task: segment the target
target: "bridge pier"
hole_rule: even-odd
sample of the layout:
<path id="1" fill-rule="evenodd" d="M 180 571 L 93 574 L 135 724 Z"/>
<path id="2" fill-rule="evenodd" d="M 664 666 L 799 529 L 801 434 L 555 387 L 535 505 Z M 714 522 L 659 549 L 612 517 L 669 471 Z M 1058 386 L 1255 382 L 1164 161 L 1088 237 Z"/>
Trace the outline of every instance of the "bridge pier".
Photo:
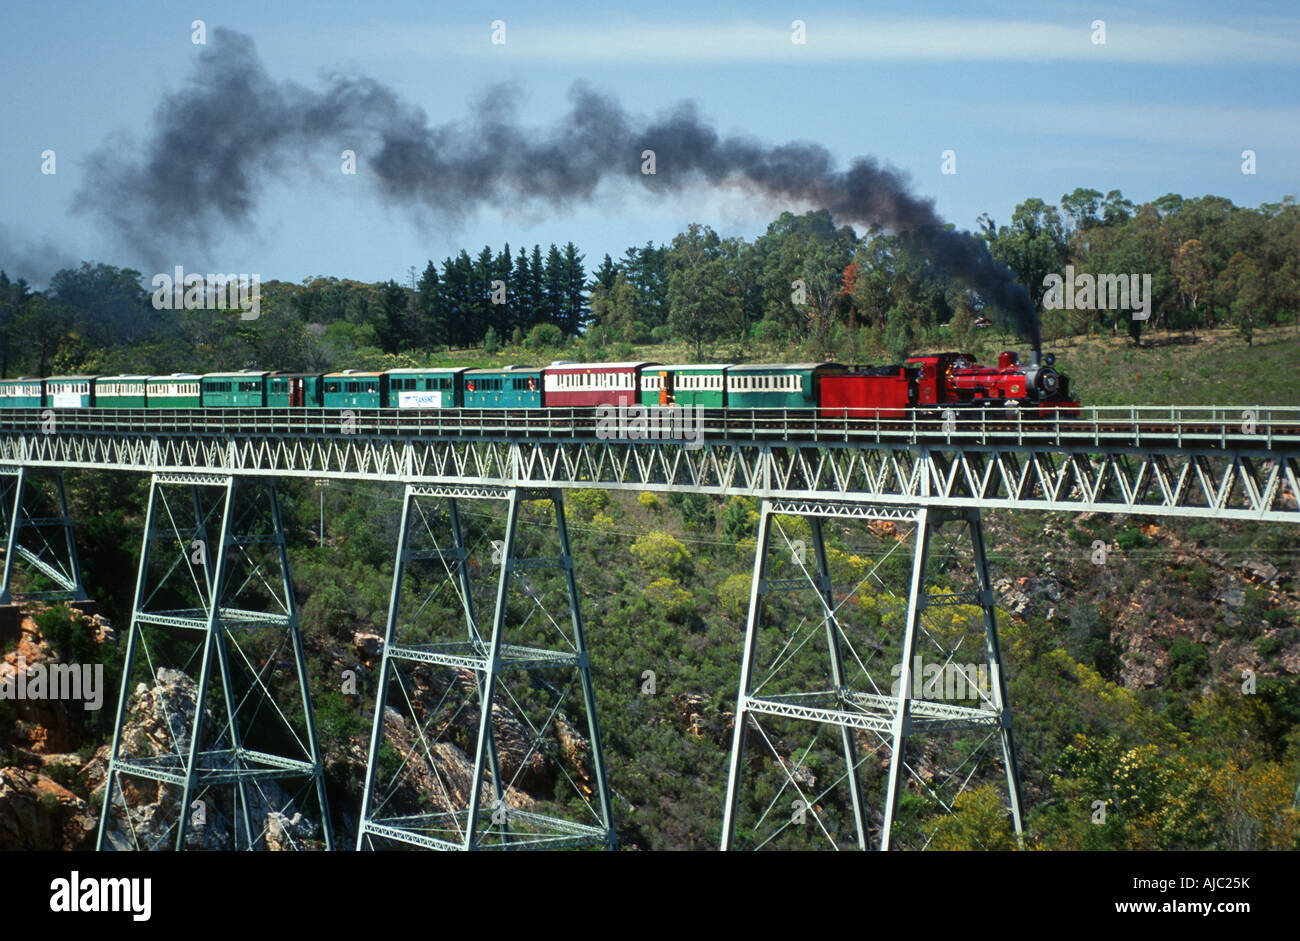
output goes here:
<path id="1" fill-rule="evenodd" d="M 995 745 L 1002 761 L 1007 806 L 1016 841 L 1022 841 L 1021 795 L 981 519 L 977 508 L 958 511 L 817 501 L 763 500 L 760 514 L 720 848 L 760 848 L 782 836 L 817 834 L 836 848 L 927 846 L 935 831 L 923 831 L 974 779 L 979 767 L 970 760 Z M 825 520 L 873 520 L 883 533 L 876 559 L 855 587 L 836 596 L 824 533 Z M 890 568 L 902 576 L 898 523 L 913 525 L 913 544 L 905 607 L 881 576 Z M 945 522 L 965 525 L 970 542 L 948 547 L 950 558 L 935 558 L 935 540 Z M 933 744 L 938 733 L 965 734 L 949 772 Z M 782 600 L 804 589 L 816 597 L 816 613 L 794 623 L 799 611 Z M 884 787 L 877 826 L 868 812 L 865 790 L 869 778 Z M 760 744 L 775 761 L 777 773 L 766 772 L 745 753 L 750 744 Z M 954 663 L 955 655 L 978 634 L 979 665 Z M 908 762 L 910 740 L 924 735 L 927 748 L 915 767 Z M 801 754 L 790 740 L 811 724 L 817 730 Z M 774 527 L 781 534 L 790 559 L 771 552 Z M 862 559 L 839 552 L 836 565 L 851 571 Z M 834 730 L 835 746 L 818 745 L 823 727 Z M 745 778 L 752 779 L 752 804 L 742 804 Z M 864 584 L 885 591 L 855 601 Z M 777 625 L 764 625 L 764 612 L 775 608 Z M 888 750 L 887 774 L 876 754 Z M 944 590 L 934 590 L 937 578 L 951 583 Z M 957 591 L 962 574 L 969 588 Z M 955 794 L 942 793 L 958 780 Z M 946 607 L 953 615 L 937 616 Z"/>
<path id="2" fill-rule="evenodd" d="M 332 847 L 333 836 L 280 509 L 273 481 L 263 478 L 157 472 L 152 476 L 134 601 L 98 833 L 97 849 L 223 848 L 234 849 Z M 166 729 L 164 741 L 138 730 L 125 737 L 132 701 Z M 316 819 L 303 812 L 314 802 Z"/>
<path id="3" fill-rule="evenodd" d="M 590 845 L 617 845 L 585 638 L 561 491 L 411 484 L 406 486 L 357 842 L 358 850 L 402 844 L 440 850 L 519 849 Z M 503 500 L 508 510 L 502 539 L 488 540 L 496 532 L 480 522 L 468 536 L 462 500 Z M 497 569 L 490 625 L 479 617 L 490 579 L 472 577 L 476 571 Z M 585 722 L 570 722 L 569 709 L 583 711 Z"/>
<path id="4" fill-rule="evenodd" d="M 3 578 L 0 582 L 0 606 L 14 603 L 13 577 L 19 561 L 54 584 L 55 589 L 23 592 L 20 600 L 62 600 L 83 602 L 87 600 L 68 510 L 62 470 L 58 469 L 38 474 L 21 465 L 0 465 L 0 505 L 5 533 L 5 549 Z M 53 486 L 52 494 L 39 484 L 48 480 Z"/>

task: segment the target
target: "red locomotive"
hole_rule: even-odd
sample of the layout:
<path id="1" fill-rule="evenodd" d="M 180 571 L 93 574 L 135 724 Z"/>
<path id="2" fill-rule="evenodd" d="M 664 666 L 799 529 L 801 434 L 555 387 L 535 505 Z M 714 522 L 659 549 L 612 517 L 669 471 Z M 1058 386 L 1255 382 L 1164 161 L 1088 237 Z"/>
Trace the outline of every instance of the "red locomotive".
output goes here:
<path id="1" fill-rule="evenodd" d="M 1043 357 L 1035 350 L 1029 366 L 1021 364 L 1017 352 L 1001 352 L 996 366 L 982 366 L 970 354 L 948 353 L 911 358 L 903 365 L 838 370 L 821 376 L 821 409 L 824 414 L 852 417 L 898 417 L 912 410 L 977 408 L 1002 410 L 1006 413 L 1038 417 L 1058 411 L 1077 416 L 1080 403 L 1070 397 L 1068 378 L 1054 370 L 1054 355 Z"/>

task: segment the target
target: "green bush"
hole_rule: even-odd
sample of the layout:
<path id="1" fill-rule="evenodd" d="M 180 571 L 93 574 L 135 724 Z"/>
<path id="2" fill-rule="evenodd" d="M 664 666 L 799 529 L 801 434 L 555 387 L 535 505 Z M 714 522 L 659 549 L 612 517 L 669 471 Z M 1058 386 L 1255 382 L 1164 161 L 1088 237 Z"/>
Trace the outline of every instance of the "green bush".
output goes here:
<path id="1" fill-rule="evenodd" d="M 654 341 L 653 331 L 642 321 L 635 321 L 632 325 L 627 337 L 630 342 L 634 344 L 641 345 L 648 344 Z"/>
<path id="2" fill-rule="evenodd" d="M 33 619 L 42 637 L 64 663 L 86 663 L 94 660 L 97 648 L 90 623 L 77 611 L 61 606 L 47 608 Z"/>
<path id="3" fill-rule="evenodd" d="M 1282 639 L 1276 635 L 1265 635 L 1255 639 L 1255 647 L 1259 654 L 1264 657 L 1269 657 L 1279 652 L 1285 645 Z"/>
<path id="4" fill-rule="evenodd" d="M 690 617 L 694 612 L 694 597 L 683 588 L 678 580 L 671 578 L 659 578 L 645 588 L 645 597 L 651 604 L 656 612 L 660 612 L 667 620 L 680 623 Z"/>
<path id="5" fill-rule="evenodd" d="M 631 547 L 632 554 L 645 567 L 653 571 L 665 573 L 671 576 L 679 576 L 688 572 L 691 564 L 691 554 L 683 544 L 672 535 L 662 532 L 653 532 L 636 540 Z"/>
<path id="6" fill-rule="evenodd" d="M 1174 640 L 1169 652 L 1169 659 L 1174 685 L 1181 689 L 1189 689 L 1199 683 L 1200 678 L 1209 672 L 1208 654 L 1203 646 L 1185 637 L 1179 637 Z"/>
<path id="7" fill-rule="evenodd" d="M 1129 527 L 1117 533 L 1115 539 L 1121 550 L 1126 552 L 1136 548 L 1148 546 L 1152 542 L 1136 527 Z"/>
<path id="8" fill-rule="evenodd" d="M 674 492 L 669 495 L 668 499 L 669 505 L 679 510 L 682 515 L 683 523 L 687 526 L 694 529 L 711 532 L 715 529 L 716 525 L 712 501 L 706 494 L 683 494 Z"/>
<path id="9" fill-rule="evenodd" d="M 539 350 L 550 347 L 559 347 L 563 340 L 563 334 L 559 327 L 545 323 L 536 325 L 529 331 L 526 346 L 531 350 Z"/>
<path id="10" fill-rule="evenodd" d="M 723 532 L 730 539 L 738 542 L 745 537 L 753 537 L 755 533 L 756 514 L 753 500 L 738 496 L 733 496 L 728 501 L 725 508 L 723 518 Z"/>
<path id="11" fill-rule="evenodd" d="M 718 590 L 718 599 L 724 610 L 735 618 L 743 619 L 747 612 L 751 588 L 752 578 L 750 574 L 734 573 L 726 578 Z"/>
<path id="12" fill-rule="evenodd" d="M 606 509 L 610 504 L 609 492 L 601 489 L 577 489 L 569 492 L 567 503 L 577 517 L 584 520 L 590 520 L 598 513 Z"/>
<path id="13" fill-rule="evenodd" d="M 760 342 L 777 344 L 785 342 L 789 336 L 785 326 L 774 320 L 764 319 L 755 326 L 753 333 L 755 340 Z"/>

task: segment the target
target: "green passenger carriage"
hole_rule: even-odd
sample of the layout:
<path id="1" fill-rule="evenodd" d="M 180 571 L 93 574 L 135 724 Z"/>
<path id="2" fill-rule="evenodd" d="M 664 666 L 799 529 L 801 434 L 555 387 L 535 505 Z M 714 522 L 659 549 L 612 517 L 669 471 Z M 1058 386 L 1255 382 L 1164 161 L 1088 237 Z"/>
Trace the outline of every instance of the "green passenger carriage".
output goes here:
<path id="1" fill-rule="evenodd" d="M 174 373 L 166 376 L 152 376 L 146 382 L 147 407 L 152 409 L 201 408 L 201 388 L 202 376 L 198 374 Z"/>
<path id="2" fill-rule="evenodd" d="M 388 383 L 388 394 L 385 406 L 396 408 L 458 408 L 463 406 L 463 375 L 467 370 L 467 366 L 453 368 L 396 369 L 387 371 Z"/>
<path id="3" fill-rule="evenodd" d="M 44 379 L 44 406 L 54 408 L 89 408 L 94 406 L 94 382 L 97 377 L 84 375 L 74 376 L 51 376 Z"/>
<path id="4" fill-rule="evenodd" d="M 388 377 L 387 373 L 347 370 L 342 372 L 327 374 L 323 377 L 323 405 L 327 408 L 380 408 L 386 405 L 388 390 Z"/>
<path id="5" fill-rule="evenodd" d="M 121 409 L 140 408 L 147 408 L 147 393 L 146 388 L 149 377 L 145 375 L 116 375 L 100 377 L 94 381 L 94 390 L 96 407 Z"/>
<path id="6" fill-rule="evenodd" d="M 540 368 L 510 365 L 504 367 L 473 369 L 466 370 L 463 377 L 463 401 L 466 408 L 504 409 L 509 408 L 542 408 L 543 376 Z"/>
<path id="7" fill-rule="evenodd" d="M 726 375 L 731 366 L 727 364 L 649 366 L 643 369 L 641 376 L 641 404 L 648 406 L 693 406 L 711 408 L 723 408 L 726 404 Z"/>
<path id="8" fill-rule="evenodd" d="M 828 372 L 844 369 L 842 365 L 831 363 L 809 363 L 805 364 L 759 364 L 732 366 L 727 370 L 727 408 L 750 408 L 810 409 L 818 407 L 819 377 Z"/>
<path id="9" fill-rule="evenodd" d="M 215 408 L 262 407 L 266 406 L 266 371 L 247 370 L 239 372 L 206 374 L 202 377 L 201 386 L 202 406 Z"/>
<path id="10" fill-rule="evenodd" d="M 0 407 L 7 408 L 40 408 L 44 406 L 43 393 L 43 382 L 40 378 L 32 377 L 21 377 L 16 379 L 8 379 L 0 380 Z"/>

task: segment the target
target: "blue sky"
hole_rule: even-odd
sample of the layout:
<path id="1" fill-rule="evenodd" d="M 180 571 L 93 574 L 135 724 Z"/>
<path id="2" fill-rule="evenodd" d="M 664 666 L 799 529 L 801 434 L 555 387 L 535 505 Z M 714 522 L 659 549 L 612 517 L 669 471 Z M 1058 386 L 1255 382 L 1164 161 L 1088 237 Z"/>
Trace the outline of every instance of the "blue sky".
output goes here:
<path id="1" fill-rule="evenodd" d="M 575 241 L 593 267 L 606 251 L 616 257 L 630 244 L 666 241 L 693 221 L 746 238 L 760 234 L 775 212 L 734 192 L 693 191 L 665 200 L 607 184 L 594 204 L 558 214 L 491 205 L 458 222 L 420 220 L 373 197 L 362 172 L 348 178 L 287 166 L 259 192 L 255 221 L 234 231 L 215 231 L 205 245 L 175 245 L 163 260 L 137 257 L 119 235 L 73 209 L 92 155 L 107 142 L 125 150 L 145 137 L 161 96 L 185 86 L 198 58 L 189 27 L 194 18 L 249 35 L 273 78 L 319 89 L 327 73 L 365 74 L 389 85 L 437 124 L 463 118 L 475 97 L 495 82 L 510 81 L 525 90 L 524 121 L 542 127 L 566 111 L 568 89 L 579 79 L 616 97 L 629 112 L 651 115 L 687 98 L 721 131 L 775 142 L 819 141 L 842 162 L 870 153 L 909 173 L 916 192 L 932 196 L 944 217 L 968 229 L 983 211 L 1005 222 L 1017 202 L 1034 195 L 1053 202 L 1077 186 L 1119 190 L 1139 203 L 1167 192 L 1220 195 L 1251 207 L 1300 191 L 1300 9 L 1287 3 L 1150 3 L 1137 10 L 1105 3 L 964 4 L 756 2 L 726 6 L 673 2 L 631 5 L 625 13 L 583 3 L 235 2 L 217 4 L 144 2 L 9 5 L 0 37 L 0 99 L 5 130 L 0 146 L 0 267 L 41 284 L 56 268 L 87 259 L 155 271 L 166 265 L 295 280 L 322 273 L 367 280 L 404 279 L 407 268 L 464 248 Z M 490 43 L 491 21 L 506 22 L 506 44 Z M 56 152 L 57 174 L 41 174 L 41 153 Z M 956 151 L 957 174 L 941 173 L 943 151 Z M 1245 149 L 1256 151 L 1257 173 L 1240 172 Z M 1105 20 L 1106 45 L 1092 43 L 1093 20 Z M 789 41 L 795 19 L 806 23 L 806 44 Z"/>

